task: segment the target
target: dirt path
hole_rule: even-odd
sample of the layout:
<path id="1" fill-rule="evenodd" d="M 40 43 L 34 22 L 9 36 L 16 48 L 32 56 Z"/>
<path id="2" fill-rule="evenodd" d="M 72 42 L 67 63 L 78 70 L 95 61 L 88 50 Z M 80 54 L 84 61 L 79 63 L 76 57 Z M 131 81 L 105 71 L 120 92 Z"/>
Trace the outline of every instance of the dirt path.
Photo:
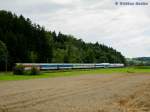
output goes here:
<path id="1" fill-rule="evenodd" d="M 146 74 L 114 74 L 110 75 L 88 75 L 73 77 L 56 78 L 44 79 L 38 79 L 22 81 L 16 81 L 6 82 L 0 83 L 0 112 L 150 112 L 150 75 Z"/>

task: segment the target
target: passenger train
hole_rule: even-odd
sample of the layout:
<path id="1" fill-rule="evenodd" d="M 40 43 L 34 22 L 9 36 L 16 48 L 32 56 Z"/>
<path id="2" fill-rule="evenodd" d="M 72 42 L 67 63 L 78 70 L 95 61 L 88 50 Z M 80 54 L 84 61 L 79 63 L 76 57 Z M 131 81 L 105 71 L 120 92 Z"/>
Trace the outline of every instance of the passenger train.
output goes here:
<path id="1" fill-rule="evenodd" d="M 115 68 L 124 67 L 124 64 L 118 63 L 112 63 L 114 64 L 108 63 L 98 63 L 94 64 L 90 63 L 92 64 L 88 63 L 79 64 L 77 63 L 78 64 L 70 63 L 16 63 L 16 65 L 20 65 L 24 66 L 25 70 L 29 70 L 33 67 L 35 67 L 40 70 L 55 70 L 70 69 L 90 69 L 94 68 L 92 69 L 97 68 Z"/>

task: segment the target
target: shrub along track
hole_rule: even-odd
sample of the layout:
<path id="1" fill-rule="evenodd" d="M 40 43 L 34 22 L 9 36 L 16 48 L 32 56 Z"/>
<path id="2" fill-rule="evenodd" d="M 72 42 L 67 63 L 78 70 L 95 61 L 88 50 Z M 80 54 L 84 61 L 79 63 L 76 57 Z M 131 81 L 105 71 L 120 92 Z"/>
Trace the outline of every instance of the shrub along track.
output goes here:
<path id="1" fill-rule="evenodd" d="M 4 82 L 0 83 L 0 112 L 149 112 L 150 110 L 150 75 L 146 74 L 111 74 L 107 75 L 105 74 L 103 75 L 87 75 L 72 77 L 51 78 L 45 79 L 37 79 L 20 81 L 16 81 Z"/>

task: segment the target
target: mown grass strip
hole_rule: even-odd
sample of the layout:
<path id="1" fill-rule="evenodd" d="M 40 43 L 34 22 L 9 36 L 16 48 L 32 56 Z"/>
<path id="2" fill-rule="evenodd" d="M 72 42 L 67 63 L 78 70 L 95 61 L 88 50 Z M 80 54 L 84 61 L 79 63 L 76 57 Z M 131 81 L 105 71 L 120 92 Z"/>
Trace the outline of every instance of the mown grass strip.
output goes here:
<path id="1" fill-rule="evenodd" d="M 39 75 L 29 75 L 31 76 L 27 75 L 13 75 L 13 73 L 11 72 L 4 73 L 6 72 L 0 73 L 0 81 L 18 80 L 25 80 L 29 79 L 42 78 L 50 78 L 57 77 L 72 76 L 84 75 L 89 74 L 93 75 L 96 74 L 104 74 L 119 73 L 150 73 L 150 67 L 128 67 L 126 68 L 114 68 L 100 69 L 96 69 L 80 70 L 74 70 L 58 71 L 53 71 L 41 72 L 41 74 Z"/>

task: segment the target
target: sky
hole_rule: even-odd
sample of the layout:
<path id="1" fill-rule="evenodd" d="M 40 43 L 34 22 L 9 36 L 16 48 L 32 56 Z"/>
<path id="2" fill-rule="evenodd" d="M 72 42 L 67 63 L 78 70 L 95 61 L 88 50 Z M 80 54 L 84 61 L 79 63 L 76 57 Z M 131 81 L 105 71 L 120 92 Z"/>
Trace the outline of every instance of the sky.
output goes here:
<path id="1" fill-rule="evenodd" d="M 93 43 L 98 42 L 114 48 L 120 52 L 127 57 L 135 57 L 150 56 L 150 5 L 150 0 L 125 0 L 123 1 L 137 2 L 141 1 L 149 3 L 149 5 L 145 6 L 132 6 L 126 5 L 128 6 L 115 5 L 115 2 L 121 2 L 121 0 L 0 0 L 0 10 L 4 10 L 11 11 L 18 15 L 22 14 L 25 18 L 30 18 L 33 22 L 45 27 L 46 30 L 56 31 L 57 32 L 61 32 L 65 34 L 70 34 L 77 38 L 80 38 L 86 42 L 91 42 Z"/>

